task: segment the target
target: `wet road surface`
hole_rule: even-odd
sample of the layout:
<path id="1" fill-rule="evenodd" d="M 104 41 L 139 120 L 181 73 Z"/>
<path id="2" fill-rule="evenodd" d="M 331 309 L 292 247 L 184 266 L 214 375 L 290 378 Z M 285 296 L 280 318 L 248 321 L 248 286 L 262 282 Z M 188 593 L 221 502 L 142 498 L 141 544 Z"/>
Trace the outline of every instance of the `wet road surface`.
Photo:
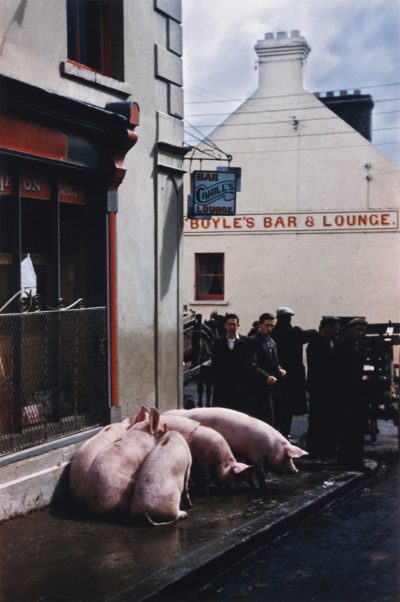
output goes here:
<path id="1" fill-rule="evenodd" d="M 198 595 L 195 600 L 219 601 L 248 600 L 254 602 L 397 602 L 400 598 L 400 466 L 398 462 L 389 471 L 380 470 L 379 479 L 356 494 L 342 500 L 271 544 L 257 551 L 235 566 L 233 572 L 218 580 L 211 589 Z"/>

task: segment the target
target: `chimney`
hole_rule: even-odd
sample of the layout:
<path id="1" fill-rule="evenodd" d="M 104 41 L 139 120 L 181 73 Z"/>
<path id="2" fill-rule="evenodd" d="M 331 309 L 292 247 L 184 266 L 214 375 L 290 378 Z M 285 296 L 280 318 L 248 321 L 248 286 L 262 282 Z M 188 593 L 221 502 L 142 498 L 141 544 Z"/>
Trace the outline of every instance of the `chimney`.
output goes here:
<path id="1" fill-rule="evenodd" d="M 301 93 L 303 90 L 303 64 L 311 49 L 306 40 L 298 30 L 292 30 L 289 35 L 285 32 L 278 32 L 276 36 L 272 33 L 266 33 L 263 40 L 259 40 L 255 46 L 255 50 L 258 56 L 259 70 L 259 87 L 256 94 L 264 96 L 273 96 L 283 94 Z"/>

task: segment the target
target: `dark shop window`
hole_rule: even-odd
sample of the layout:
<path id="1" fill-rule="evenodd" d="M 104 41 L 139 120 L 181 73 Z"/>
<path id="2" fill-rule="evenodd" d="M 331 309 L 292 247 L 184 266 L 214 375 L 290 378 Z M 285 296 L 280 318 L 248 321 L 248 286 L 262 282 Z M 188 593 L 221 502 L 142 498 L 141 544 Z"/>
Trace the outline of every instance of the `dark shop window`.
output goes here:
<path id="1" fill-rule="evenodd" d="M 196 300 L 224 300 L 224 253 L 199 253 L 195 255 Z"/>
<path id="2" fill-rule="evenodd" d="M 101 273 L 101 268 L 92 265 L 88 268 L 88 262 L 100 262 L 101 249 L 96 243 L 101 237 L 102 225 L 98 224 L 94 218 L 90 219 L 88 205 L 89 193 L 88 188 L 76 180 L 57 178 L 52 179 L 45 173 L 21 170 L 13 181 L 18 185 L 13 186 L 10 167 L 0 164 L 0 307 L 19 291 L 21 284 L 18 262 L 30 257 L 36 279 L 36 291 L 42 298 L 46 306 L 57 307 L 61 297 L 65 307 L 82 298 L 86 306 L 89 300 L 89 280 L 92 292 L 99 289 L 97 279 Z M 89 258 L 89 246 L 93 251 Z"/>
<path id="3" fill-rule="evenodd" d="M 67 0 L 68 59 L 102 74 L 122 81 L 124 77 L 123 52 L 123 0 Z"/>
<path id="4" fill-rule="evenodd" d="M 86 285 L 87 277 L 86 271 L 87 261 L 87 236 L 88 228 L 86 207 L 72 204 L 60 203 L 60 262 L 61 296 L 66 306 L 69 305 L 79 298 L 83 298 L 86 303 L 87 297 L 87 289 Z"/>

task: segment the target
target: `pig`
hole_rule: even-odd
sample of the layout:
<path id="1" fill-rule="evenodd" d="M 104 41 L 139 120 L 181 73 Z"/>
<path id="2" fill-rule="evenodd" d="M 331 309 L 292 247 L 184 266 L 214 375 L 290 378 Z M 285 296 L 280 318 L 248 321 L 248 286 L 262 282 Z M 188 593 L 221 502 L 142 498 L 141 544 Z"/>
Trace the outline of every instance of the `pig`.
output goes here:
<path id="1" fill-rule="evenodd" d="M 157 444 L 143 462 L 140 468 L 130 507 L 130 516 L 134 517 L 139 515 L 145 516 L 149 523 L 156 526 L 170 524 L 180 519 L 187 518 L 187 512 L 180 509 L 181 496 L 191 506 L 188 488 L 188 484 L 192 460 L 190 450 L 187 443 L 182 435 L 176 431 L 167 431 L 159 440 Z"/>
<path id="2" fill-rule="evenodd" d="M 94 460 L 99 453 L 107 446 L 123 436 L 131 424 L 129 419 L 125 419 L 121 422 L 110 424 L 106 426 L 94 436 L 83 443 L 74 455 L 70 464 L 69 483 L 71 495 L 77 501 L 82 502 L 85 498 L 85 491 L 87 483 L 87 475 Z"/>
<path id="3" fill-rule="evenodd" d="M 308 455 L 307 452 L 292 444 L 278 431 L 266 423 L 239 411 L 225 408 L 215 407 L 211 408 L 198 408 L 187 410 L 171 410 L 162 415 L 177 415 L 191 418 L 218 431 L 227 441 L 233 452 L 246 457 L 255 466 L 255 474 L 262 488 L 265 484 L 265 476 L 264 469 L 271 468 L 279 472 L 288 473 L 294 473 L 298 471 L 292 459 Z"/>
<path id="4" fill-rule="evenodd" d="M 164 413 L 160 417 L 160 424 L 166 425 L 168 429 L 176 431 L 183 435 L 189 446 L 193 460 L 193 465 L 196 465 L 201 480 L 206 486 L 212 481 L 217 485 L 225 488 L 230 487 L 234 476 L 242 473 L 251 467 L 247 464 L 238 462 L 234 456 L 226 440 L 220 433 L 213 429 L 202 425 L 197 421 L 182 416 L 168 415 Z"/>
<path id="5" fill-rule="evenodd" d="M 139 469 L 146 456 L 151 452 L 163 431 L 159 427 L 159 411 L 153 408 L 146 414 L 147 418 L 130 426 L 121 438 L 104 448 L 95 458 L 88 473 L 85 499 L 87 506 L 97 514 L 102 515 L 127 512 L 133 493 Z"/>

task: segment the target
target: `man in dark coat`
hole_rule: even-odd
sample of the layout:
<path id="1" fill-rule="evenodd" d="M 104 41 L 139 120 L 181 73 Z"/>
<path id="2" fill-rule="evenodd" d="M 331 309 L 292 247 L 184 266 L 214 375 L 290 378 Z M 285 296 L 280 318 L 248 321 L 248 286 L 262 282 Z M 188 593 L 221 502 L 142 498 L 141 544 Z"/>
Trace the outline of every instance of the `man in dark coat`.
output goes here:
<path id="1" fill-rule="evenodd" d="M 287 372 L 287 375 L 281 386 L 282 408 L 278 425 L 278 430 L 287 438 L 290 434 L 291 426 L 293 415 L 302 415 L 308 413 L 305 388 L 305 368 L 303 362 L 303 345 L 310 342 L 318 334 L 315 329 L 309 330 L 304 330 L 297 326 L 293 327 L 291 321 L 294 311 L 287 307 L 279 307 L 276 312 L 277 318 L 276 324 L 271 334 L 277 345 L 280 363 Z"/>
<path id="2" fill-rule="evenodd" d="M 321 320 L 318 334 L 308 345 L 306 350 L 307 358 L 307 390 L 309 394 L 309 423 L 307 437 L 307 451 L 313 456 L 335 457 L 337 448 L 337 438 L 339 422 L 338 397 L 336 389 L 337 374 L 335 349 L 340 328 L 340 318 L 333 316 L 324 316 Z"/>
<path id="3" fill-rule="evenodd" d="M 259 329 L 256 335 L 249 338 L 249 361 L 248 365 L 249 375 L 249 381 L 247 413 L 270 424 L 276 428 L 279 420 L 280 404 L 280 398 L 279 383 L 287 373 L 279 364 L 276 342 L 271 338 L 271 333 L 275 323 L 275 316 L 269 313 L 263 313 L 259 319 Z"/>
<path id="4" fill-rule="evenodd" d="M 238 334 L 239 319 L 236 314 L 231 313 L 225 315 L 224 324 L 226 335 L 215 340 L 213 347 L 211 363 L 211 372 L 214 385 L 212 406 L 225 407 L 241 411 L 245 411 L 245 385 L 247 353 L 247 338 Z"/>
<path id="5" fill-rule="evenodd" d="M 354 318 L 346 326 L 346 333 L 342 340 L 338 342 L 336 354 L 338 397 L 340 412 L 338 461 L 355 469 L 363 468 L 364 444 L 364 435 L 366 428 L 368 412 L 368 408 L 365 391 L 367 377 L 363 374 L 363 367 L 365 359 L 364 339 L 367 323 L 364 318 Z"/>

